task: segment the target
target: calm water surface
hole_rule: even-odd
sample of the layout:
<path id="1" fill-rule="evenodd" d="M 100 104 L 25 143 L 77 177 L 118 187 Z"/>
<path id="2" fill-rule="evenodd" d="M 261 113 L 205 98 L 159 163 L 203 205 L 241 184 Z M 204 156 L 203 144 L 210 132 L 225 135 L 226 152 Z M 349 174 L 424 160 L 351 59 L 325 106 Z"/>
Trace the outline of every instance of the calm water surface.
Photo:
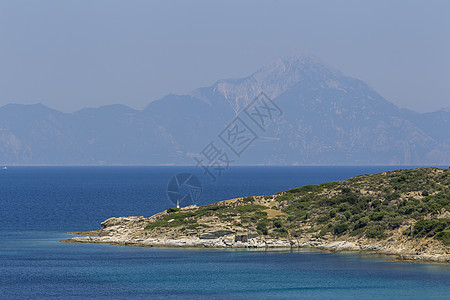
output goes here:
<path id="1" fill-rule="evenodd" d="M 395 167 L 233 167 L 213 184 L 198 168 L 182 167 L 12 167 L 0 173 L 0 299 L 56 298 L 73 299 L 102 298 L 221 299 L 299 299 L 450 299 L 450 265 L 435 264 L 388 262 L 389 258 L 355 253 L 334 253 L 309 250 L 293 251 L 270 251 L 199 249 L 172 249 L 58 243 L 55 241 L 69 237 L 64 233 L 70 231 L 96 229 L 103 220 L 113 216 L 143 215 L 148 216 L 172 206 L 165 195 L 168 182 L 173 175 L 182 172 L 195 173 L 203 183 L 203 193 L 197 204 L 201 205 L 239 196 L 272 194 L 279 191 L 303 185 L 346 179 L 355 175 L 375 173 L 397 168 Z"/>

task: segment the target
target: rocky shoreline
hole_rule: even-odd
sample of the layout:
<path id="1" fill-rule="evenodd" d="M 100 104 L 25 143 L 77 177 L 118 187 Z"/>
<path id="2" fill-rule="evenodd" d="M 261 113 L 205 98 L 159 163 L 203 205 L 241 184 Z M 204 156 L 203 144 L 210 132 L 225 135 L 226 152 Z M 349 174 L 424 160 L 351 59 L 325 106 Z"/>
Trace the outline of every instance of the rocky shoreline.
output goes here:
<path id="1" fill-rule="evenodd" d="M 339 238 L 318 236 L 313 234 L 309 234 L 299 238 L 289 239 L 267 237 L 253 233 L 245 233 L 220 230 L 207 232 L 196 236 L 181 236 L 177 237 L 153 236 L 144 228 L 152 218 L 136 217 L 122 217 L 120 218 L 111 218 L 102 223 L 102 227 L 99 231 L 73 232 L 69 234 L 82 235 L 70 239 L 59 241 L 69 243 L 100 243 L 116 245 L 151 247 L 180 247 L 215 248 L 248 248 L 261 249 L 276 248 L 280 249 L 311 248 L 334 251 L 352 251 L 395 256 L 395 260 L 450 263 L 450 254 L 433 239 L 425 238 L 417 240 L 408 240 L 404 238 L 401 242 L 396 238 L 380 241 L 365 238 L 343 237 Z"/>

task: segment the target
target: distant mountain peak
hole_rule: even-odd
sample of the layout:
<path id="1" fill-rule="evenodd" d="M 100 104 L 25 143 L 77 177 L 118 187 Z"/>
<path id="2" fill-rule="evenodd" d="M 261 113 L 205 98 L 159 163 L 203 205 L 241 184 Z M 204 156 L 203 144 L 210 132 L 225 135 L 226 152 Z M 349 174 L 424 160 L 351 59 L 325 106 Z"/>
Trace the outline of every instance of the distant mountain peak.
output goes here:
<path id="1" fill-rule="evenodd" d="M 297 84 L 314 77 L 314 81 L 320 80 L 325 81 L 332 81 L 335 86 L 336 78 L 343 76 L 339 71 L 331 67 L 316 57 L 302 50 L 298 49 L 287 56 L 275 58 L 270 61 L 254 73 L 244 78 L 236 79 L 225 79 L 219 80 L 211 86 L 194 90 L 191 95 L 208 103 L 219 95 L 229 104 L 236 114 L 252 100 L 258 95 L 263 92 L 273 99 Z"/>
<path id="2" fill-rule="evenodd" d="M 317 57 L 301 48 L 297 48 L 288 55 L 284 58 L 313 58 L 317 59 Z"/>
<path id="3" fill-rule="evenodd" d="M 263 68 L 267 67 L 274 66 L 286 65 L 292 67 L 300 67 L 304 64 L 312 64 L 310 63 L 324 64 L 319 58 L 303 50 L 299 49 L 297 49 L 289 54 L 289 55 L 282 57 L 278 57 L 274 58 L 266 64 Z"/>

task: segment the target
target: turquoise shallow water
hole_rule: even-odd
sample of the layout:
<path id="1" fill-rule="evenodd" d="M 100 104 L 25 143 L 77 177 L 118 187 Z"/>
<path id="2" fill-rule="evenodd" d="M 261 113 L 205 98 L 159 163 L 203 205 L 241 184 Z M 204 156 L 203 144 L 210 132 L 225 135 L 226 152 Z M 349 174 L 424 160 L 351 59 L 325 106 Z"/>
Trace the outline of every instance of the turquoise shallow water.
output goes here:
<path id="1" fill-rule="evenodd" d="M 390 262 L 387 257 L 353 253 L 335 253 L 305 249 L 298 251 L 287 251 L 153 248 L 57 243 L 60 239 L 68 238 L 64 231 L 96 229 L 101 221 L 111 216 L 136 215 L 150 215 L 171 205 L 165 197 L 165 188 L 171 176 L 180 171 L 197 172 L 192 168 L 10 168 L 7 173 L 0 173 L 0 185 L 3 192 L 0 198 L 0 218 L 0 299 L 58 298 L 71 299 L 104 298 L 217 299 L 395 299 L 446 299 L 450 297 L 450 265 L 437 264 Z M 306 184 L 347 178 L 362 173 L 374 173 L 396 167 L 331 167 L 263 168 L 235 167 L 217 183 L 211 183 L 201 177 L 203 184 L 203 196 L 199 204 L 213 202 L 242 195 L 266 194 Z"/>

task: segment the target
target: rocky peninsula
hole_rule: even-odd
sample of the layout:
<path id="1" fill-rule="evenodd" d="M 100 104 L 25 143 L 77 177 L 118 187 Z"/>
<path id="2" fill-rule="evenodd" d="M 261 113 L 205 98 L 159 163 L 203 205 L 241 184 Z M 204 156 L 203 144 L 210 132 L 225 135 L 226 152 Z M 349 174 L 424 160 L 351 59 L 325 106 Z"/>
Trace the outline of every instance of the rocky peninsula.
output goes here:
<path id="1" fill-rule="evenodd" d="M 450 262 L 450 169 L 432 168 L 420 168 L 408 170 L 399 170 L 371 175 L 361 175 L 347 180 L 300 187 L 272 195 L 237 198 L 199 207 L 171 208 L 150 217 L 127 217 L 111 218 L 101 223 L 100 230 L 72 233 L 80 236 L 62 241 L 77 243 L 103 243 L 136 246 L 250 248 L 288 248 L 309 247 L 332 250 L 366 251 L 373 253 L 393 255 L 402 260 Z"/>

